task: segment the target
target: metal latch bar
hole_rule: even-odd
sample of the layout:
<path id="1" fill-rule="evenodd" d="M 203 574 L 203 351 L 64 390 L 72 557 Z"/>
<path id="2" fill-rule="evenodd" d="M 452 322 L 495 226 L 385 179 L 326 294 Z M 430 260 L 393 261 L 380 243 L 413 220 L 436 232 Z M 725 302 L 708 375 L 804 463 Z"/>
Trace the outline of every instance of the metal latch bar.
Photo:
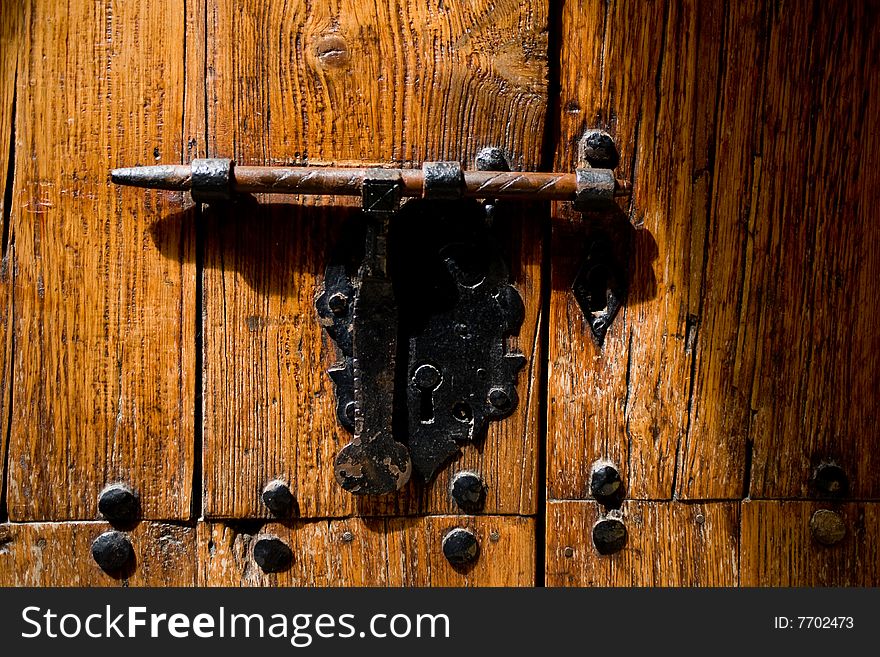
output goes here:
<path id="1" fill-rule="evenodd" d="M 376 168 L 357 167 L 289 166 L 236 166 L 231 160 L 219 158 L 193 160 L 190 165 L 158 165 L 114 169 L 110 178 L 116 184 L 166 190 L 190 191 L 194 200 L 208 202 L 239 193 L 275 193 L 282 194 L 362 196 L 365 180 L 375 176 Z M 631 195 L 631 183 L 616 178 L 611 169 L 589 168 L 571 173 L 481 171 L 461 171 L 459 195 L 466 198 L 576 201 L 580 205 Z M 459 163 L 428 162 L 420 169 L 381 169 L 400 178 L 402 197 L 439 197 L 434 191 L 437 170 Z"/>

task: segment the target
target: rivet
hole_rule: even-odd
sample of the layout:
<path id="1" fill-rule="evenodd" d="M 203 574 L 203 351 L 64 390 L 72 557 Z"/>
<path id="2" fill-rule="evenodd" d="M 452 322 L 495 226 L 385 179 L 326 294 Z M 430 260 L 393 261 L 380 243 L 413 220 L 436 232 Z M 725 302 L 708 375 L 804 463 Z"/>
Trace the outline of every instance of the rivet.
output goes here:
<path id="1" fill-rule="evenodd" d="M 607 518 L 599 521 L 593 526 L 592 535 L 593 542 L 598 552 L 603 555 L 607 555 L 615 553 L 621 550 L 625 545 L 627 538 L 626 528 L 624 524 L 621 520 L 613 518 Z"/>
<path id="2" fill-rule="evenodd" d="M 275 573 L 283 571 L 290 567 L 293 560 L 293 556 L 291 550 L 283 541 L 276 537 L 272 536 L 267 536 L 259 539 L 255 542 L 253 549 L 253 557 L 258 566 L 266 573 Z"/>
<path id="3" fill-rule="evenodd" d="M 489 537 L 491 542 L 498 542 L 500 539 L 500 533 L 496 530 L 492 530 L 490 533 Z"/>
<path id="4" fill-rule="evenodd" d="M 813 538 L 823 545 L 830 546 L 840 542 L 846 536 L 846 526 L 842 517 L 836 512 L 826 509 L 820 509 L 813 514 L 810 521 L 810 528 Z"/>
<path id="5" fill-rule="evenodd" d="M 341 292 L 336 292 L 331 294 L 327 301 L 328 306 L 332 313 L 337 316 L 341 316 L 345 315 L 348 309 L 349 301 L 348 296 Z"/>
<path id="6" fill-rule="evenodd" d="M 844 470 L 839 465 L 832 463 L 824 463 L 819 465 L 814 474 L 813 479 L 813 483 L 818 494 L 823 497 L 841 498 L 846 496 L 849 491 L 849 480 Z"/>
<path id="7" fill-rule="evenodd" d="M 288 486 L 285 482 L 278 480 L 273 480 L 266 485 L 262 492 L 261 497 L 264 504 L 273 516 L 278 517 L 288 517 L 291 513 L 294 502 L 294 498 Z"/>
<path id="8" fill-rule="evenodd" d="M 613 169 L 619 165 L 620 157 L 616 145 L 610 134 L 603 130 L 591 129 L 586 131 L 580 141 L 580 148 L 579 159 L 588 163 L 592 168 Z"/>
<path id="9" fill-rule="evenodd" d="M 345 543 L 350 543 L 354 541 L 354 536 L 352 532 L 350 531 L 344 531 L 341 536 L 341 540 Z"/>
<path id="10" fill-rule="evenodd" d="M 617 506 L 621 502 L 623 491 L 621 478 L 617 469 L 613 465 L 606 463 L 598 463 L 592 468 L 590 483 L 590 490 L 593 497 L 602 504 L 606 506 Z"/>
<path id="11" fill-rule="evenodd" d="M 479 551 L 479 547 L 477 538 L 473 531 L 463 528 L 456 528 L 449 531 L 442 540 L 442 549 L 445 557 L 452 565 L 459 566 L 473 562 L 477 558 Z"/>
<path id="12" fill-rule="evenodd" d="M 426 363 L 418 366 L 413 374 L 413 382 L 416 387 L 423 391 L 431 391 L 436 389 L 441 382 L 441 373 L 434 365 Z"/>
<path id="13" fill-rule="evenodd" d="M 512 405 L 512 401 L 508 392 L 502 388 L 492 388 L 488 394 L 488 401 L 494 408 L 500 411 L 507 411 L 511 409 Z"/>
<path id="14" fill-rule="evenodd" d="M 470 513 L 475 513 L 482 509 L 485 501 L 486 486 L 480 476 L 476 473 L 469 471 L 462 471 L 455 474 L 450 485 L 450 493 L 457 506 L 463 511 Z"/>
<path id="15" fill-rule="evenodd" d="M 565 547 L 563 551 L 563 554 L 565 558 L 572 558 L 574 555 L 574 549 L 571 547 Z"/>
<path id="16" fill-rule="evenodd" d="M 98 508 L 103 517 L 113 523 L 127 523 L 135 521 L 139 514 L 139 498 L 129 485 L 122 483 L 107 486 L 100 494 L 98 502 Z"/>
<path id="17" fill-rule="evenodd" d="M 490 146 L 480 150 L 476 157 L 476 168 L 480 171 L 488 171 L 505 172 L 510 171 L 509 163 L 502 150 L 498 147 Z"/>
<path id="18" fill-rule="evenodd" d="M 92 542 L 91 549 L 92 556 L 101 569 L 108 573 L 116 573 L 129 567 L 134 560 L 134 551 L 129 539 L 124 533 L 117 531 L 109 531 L 101 534 Z"/>
<path id="19" fill-rule="evenodd" d="M 705 522 L 705 517 L 703 514 L 699 513 L 697 514 L 696 514 L 694 519 L 696 523 L 696 524 L 703 525 Z"/>

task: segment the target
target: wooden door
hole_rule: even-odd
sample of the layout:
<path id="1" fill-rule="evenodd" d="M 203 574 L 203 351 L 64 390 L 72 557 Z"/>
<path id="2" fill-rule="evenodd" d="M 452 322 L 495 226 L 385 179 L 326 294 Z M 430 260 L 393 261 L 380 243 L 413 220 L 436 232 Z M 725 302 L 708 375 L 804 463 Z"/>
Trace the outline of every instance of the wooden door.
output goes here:
<path id="1" fill-rule="evenodd" d="M 67 2 L 28 0 L 3 6 L 0 169 L 4 186 L 0 283 L 0 447 L 4 456 L 0 535 L 0 584 L 349 585 L 876 585 L 879 484 L 876 427 L 879 392 L 876 282 L 880 273 L 878 211 L 869 194 L 878 187 L 878 3 L 482 0 L 470 2 L 396 0 Z M 346 199 L 268 196 L 210 207 L 194 205 L 187 194 L 118 188 L 109 183 L 110 168 L 229 156 L 241 164 L 368 164 L 416 167 L 429 160 L 459 160 L 469 166 L 482 146 L 499 146 L 516 170 L 574 170 L 579 138 L 588 127 L 608 130 L 621 152 L 619 176 L 633 182 L 633 197 L 620 203 L 628 298 L 599 347 L 570 288 L 602 219 L 578 213 L 567 203 L 526 203 L 512 211 L 506 251 L 512 282 L 525 300 L 525 321 L 509 347 L 526 354 L 517 410 L 425 484 L 415 479 L 396 495 L 355 499 L 334 482 L 332 459 L 351 438 L 338 424 L 328 368 L 338 358 L 313 309 L 328 257 L 358 208 Z M 140 497 L 140 520 L 126 528 L 138 565 L 123 578 L 104 574 L 88 554 L 92 540 L 106 528 L 97 505 L 102 488 L 123 481 Z M 626 497 L 611 513 L 589 495 L 592 467 L 602 460 L 621 472 Z M 463 514 L 449 496 L 450 481 L 463 469 L 480 473 L 488 493 L 481 513 Z M 481 546 L 476 563 L 455 568 L 442 556 L 442 538 L 455 526 L 472 528 Z M 294 560 L 282 573 L 264 573 L 254 564 L 252 546 L 264 534 L 288 544 Z M 622 550 L 602 555 L 592 541 L 592 525 L 609 514 L 627 529 Z M 295 500 L 291 518 L 274 520 L 260 497 L 272 480 L 286 482 Z M 831 510 L 844 538 L 824 546 L 810 523 L 818 509 Z M 814 475 L 829 465 L 846 481 L 837 497 L 825 496 Z"/>

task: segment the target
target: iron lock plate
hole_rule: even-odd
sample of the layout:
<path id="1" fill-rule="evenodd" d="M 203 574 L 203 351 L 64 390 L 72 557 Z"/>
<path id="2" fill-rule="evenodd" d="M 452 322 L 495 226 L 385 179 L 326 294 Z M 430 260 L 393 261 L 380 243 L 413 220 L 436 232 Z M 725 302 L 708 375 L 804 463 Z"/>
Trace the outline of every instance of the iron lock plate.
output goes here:
<path id="1" fill-rule="evenodd" d="M 480 440 L 490 421 L 508 417 L 517 407 L 516 379 L 526 360 L 522 354 L 507 352 L 506 338 L 518 332 L 524 317 L 524 304 L 517 290 L 511 285 L 499 238 L 488 221 L 486 206 L 473 200 L 412 200 L 387 220 L 370 212 L 350 226 L 325 272 L 324 288 L 315 302 L 321 321 L 340 353 L 340 362 L 328 371 L 335 385 L 338 420 L 355 438 L 335 459 L 336 478 L 345 489 L 356 494 L 382 494 L 398 489 L 407 483 L 409 468 L 395 457 L 400 448 L 383 441 L 384 448 L 370 450 L 372 460 L 363 458 L 363 444 L 371 444 L 377 434 L 391 436 L 408 451 L 411 468 L 426 480 L 459 451 L 459 444 Z M 388 220 L 387 265 L 394 302 L 374 294 L 368 266 L 378 224 Z M 393 386 L 370 386 L 383 362 L 392 372 Z M 387 350 L 393 332 L 395 351 L 373 361 L 377 351 Z M 371 338 L 358 339 L 367 330 Z M 369 313 L 368 326 L 362 316 Z"/>

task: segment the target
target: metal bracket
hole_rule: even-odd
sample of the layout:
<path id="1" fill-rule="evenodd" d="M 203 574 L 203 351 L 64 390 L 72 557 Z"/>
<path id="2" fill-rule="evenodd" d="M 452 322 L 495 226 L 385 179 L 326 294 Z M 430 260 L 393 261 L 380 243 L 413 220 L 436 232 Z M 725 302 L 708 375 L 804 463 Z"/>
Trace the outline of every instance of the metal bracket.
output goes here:
<path id="1" fill-rule="evenodd" d="M 626 245 L 615 245 L 616 230 L 607 233 L 608 224 L 615 221 L 613 214 L 620 211 L 614 202 L 616 183 L 613 169 L 619 164 L 619 154 L 613 139 L 607 132 L 600 130 L 587 130 L 579 142 L 579 165 L 576 171 L 577 189 L 574 207 L 582 212 L 605 215 L 601 221 L 590 221 L 585 259 L 572 285 L 573 294 L 590 327 L 592 337 L 598 346 L 602 346 L 606 334 L 624 301 L 627 293 L 627 278 L 625 265 L 620 259 L 620 254 L 626 252 Z"/>

